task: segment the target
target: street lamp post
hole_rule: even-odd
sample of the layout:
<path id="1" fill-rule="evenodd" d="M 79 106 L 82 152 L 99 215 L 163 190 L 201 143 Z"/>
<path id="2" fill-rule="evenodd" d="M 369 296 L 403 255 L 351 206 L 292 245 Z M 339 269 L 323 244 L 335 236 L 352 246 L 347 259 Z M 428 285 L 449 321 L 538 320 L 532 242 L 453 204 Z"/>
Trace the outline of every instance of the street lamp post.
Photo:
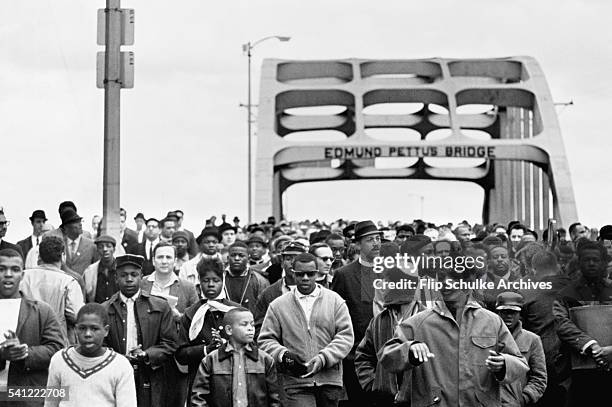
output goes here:
<path id="1" fill-rule="evenodd" d="M 275 35 L 262 38 L 252 43 L 250 41 L 242 45 L 243 52 L 246 53 L 248 61 L 248 81 L 247 106 L 247 128 L 248 146 L 247 151 L 248 157 L 247 161 L 248 169 L 247 171 L 248 175 L 247 181 L 248 189 L 248 194 L 247 198 L 248 204 L 248 223 L 252 223 L 252 133 L 251 129 L 252 123 L 252 115 L 251 111 L 252 107 L 251 76 L 251 65 L 252 49 L 257 45 L 269 39 L 277 39 L 282 42 L 288 42 L 292 37 Z"/>

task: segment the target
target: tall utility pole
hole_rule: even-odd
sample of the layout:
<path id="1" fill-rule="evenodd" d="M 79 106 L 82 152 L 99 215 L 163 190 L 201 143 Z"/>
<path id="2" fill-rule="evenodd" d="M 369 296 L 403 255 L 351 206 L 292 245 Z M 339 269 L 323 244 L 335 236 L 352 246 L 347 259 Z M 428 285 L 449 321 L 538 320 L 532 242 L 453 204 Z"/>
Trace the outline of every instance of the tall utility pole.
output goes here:
<path id="1" fill-rule="evenodd" d="M 251 78 L 251 65 L 252 49 L 261 42 L 271 39 L 276 39 L 282 42 L 288 42 L 292 37 L 275 35 L 262 38 L 252 43 L 248 42 L 242 45 L 243 52 L 246 53 L 248 61 L 248 75 L 247 108 L 247 126 L 248 130 L 247 135 L 248 139 L 247 144 L 247 164 L 248 168 L 247 173 L 247 197 L 248 213 L 247 220 L 248 224 L 252 224 L 252 105 Z"/>
<path id="2" fill-rule="evenodd" d="M 98 45 L 105 45 L 105 52 L 99 52 L 97 60 L 97 86 L 104 89 L 104 152 L 103 175 L 103 221 L 102 228 L 104 233 L 118 238 L 120 231 L 119 213 L 120 207 L 120 94 L 121 88 L 133 88 L 133 52 L 121 52 L 121 45 L 132 45 L 134 40 L 134 11 L 130 9 L 120 9 L 120 0 L 106 0 L 106 8 L 98 11 Z"/>
<path id="3" fill-rule="evenodd" d="M 247 44 L 248 70 L 248 84 L 247 107 L 248 144 L 247 152 L 248 156 L 247 162 L 248 168 L 247 183 L 248 181 L 248 193 L 247 197 L 248 207 L 248 214 L 247 219 L 249 226 L 252 222 L 252 109 L 251 82 L 251 53 L 252 47 L 250 41 Z"/>

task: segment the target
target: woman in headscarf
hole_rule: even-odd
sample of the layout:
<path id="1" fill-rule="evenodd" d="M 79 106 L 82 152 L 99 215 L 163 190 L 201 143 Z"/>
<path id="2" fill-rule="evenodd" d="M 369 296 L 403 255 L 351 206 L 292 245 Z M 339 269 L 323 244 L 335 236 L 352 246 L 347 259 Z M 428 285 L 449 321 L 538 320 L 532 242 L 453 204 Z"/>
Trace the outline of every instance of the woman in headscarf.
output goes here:
<path id="1" fill-rule="evenodd" d="M 191 406 L 190 398 L 191 388 L 201 360 L 209 353 L 221 346 L 225 340 L 222 331 L 222 322 L 226 312 L 239 305 L 226 299 L 223 287 L 223 264 L 215 259 L 203 259 L 198 263 L 197 268 L 203 299 L 186 309 L 179 322 L 179 347 L 175 355 L 176 360 L 183 370 L 186 368 L 188 375 L 187 407 Z"/>

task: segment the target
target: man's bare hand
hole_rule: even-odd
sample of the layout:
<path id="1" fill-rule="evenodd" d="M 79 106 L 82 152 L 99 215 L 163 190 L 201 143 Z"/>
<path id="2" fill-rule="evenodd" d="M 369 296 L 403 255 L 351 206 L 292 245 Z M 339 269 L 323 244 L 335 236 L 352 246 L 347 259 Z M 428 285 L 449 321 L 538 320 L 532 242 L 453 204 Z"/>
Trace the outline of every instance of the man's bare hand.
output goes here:
<path id="1" fill-rule="evenodd" d="M 505 365 L 505 361 L 503 355 L 493 351 L 489 351 L 490 355 L 486 360 L 485 363 L 488 369 L 492 372 L 496 373 L 500 372 L 504 369 Z"/>
<path id="2" fill-rule="evenodd" d="M 433 358 L 436 356 L 432 353 L 431 353 L 428 347 L 425 343 L 416 343 L 409 347 L 415 359 L 416 358 L 420 363 L 427 362 L 429 358 Z"/>
<path id="3" fill-rule="evenodd" d="M 602 367 L 608 367 L 612 362 L 612 346 L 607 346 L 601 347 L 598 345 L 595 345 L 592 348 L 592 355 L 598 365 Z M 596 346 L 597 346 L 597 350 L 593 349 Z"/>
<path id="4" fill-rule="evenodd" d="M 308 371 L 305 375 L 301 376 L 301 378 L 307 378 L 313 376 L 317 373 L 322 370 L 324 364 L 323 363 L 320 356 L 319 358 L 318 354 L 317 356 L 313 357 L 306 365 L 309 370 Z"/>
<path id="5" fill-rule="evenodd" d="M 5 340 L 0 345 L 0 357 L 5 360 L 12 361 L 25 359 L 28 355 L 28 348 L 27 344 L 22 344 L 14 331 L 9 330 L 8 332 L 4 334 Z"/>

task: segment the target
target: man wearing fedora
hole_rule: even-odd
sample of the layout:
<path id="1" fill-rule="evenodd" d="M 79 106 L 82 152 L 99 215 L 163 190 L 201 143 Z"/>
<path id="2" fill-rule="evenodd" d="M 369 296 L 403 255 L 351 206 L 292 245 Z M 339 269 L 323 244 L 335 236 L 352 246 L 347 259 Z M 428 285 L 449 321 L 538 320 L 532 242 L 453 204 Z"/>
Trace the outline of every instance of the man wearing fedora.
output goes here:
<path id="1" fill-rule="evenodd" d="M 144 214 L 139 212 L 134 218 L 134 221 L 136 225 L 136 229 L 138 244 L 142 243 L 144 239 L 144 234 L 146 227 L 146 219 L 144 215 Z"/>
<path id="2" fill-rule="evenodd" d="M 351 352 L 343 361 L 343 381 L 346 388 L 348 399 L 348 405 L 352 406 L 359 405 L 367 405 L 367 394 L 362 390 L 357 377 L 354 364 L 355 353 L 357 346 L 363 338 L 370 321 L 373 317 L 374 291 L 374 281 L 377 277 L 373 270 L 374 257 L 379 256 L 380 251 L 382 234 L 373 222 L 368 220 L 356 223 L 354 227 L 354 242 L 359 248 L 359 255 L 358 259 L 339 269 L 335 273 L 331 288 L 335 291 L 345 300 L 349 310 L 352 324 L 354 329 L 354 342 Z"/>
<path id="3" fill-rule="evenodd" d="M 233 226 L 227 222 L 223 222 L 218 228 L 219 232 L 219 236 L 224 247 L 228 248 L 236 241 L 237 227 Z"/>
<path id="4" fill-rule="evenodd" d="M 93 241 L 83 235 L 82 226 L 82 219 L 73 209 L 69 208 L 61 213 L 62 224 L 60 226 L 64 239 L 66 251 L 66 265 L 68 268 L 82 276 L 86 268 L 96 261 L 96 248 Z"/>
<path id="5" fill-rule="evenodd" d="M 29 219 L 32 225 L 32 235 L 31 235 L 20 241 L 16 244 L 20 247 L 23 254 L 24 258 L 27 257 L 28 252 L 34 247 L 39 245 L 42 238 L 43 229 L 44 225 L 47 220 L 44 210 L 35 210 L 32 214 Z"/>

